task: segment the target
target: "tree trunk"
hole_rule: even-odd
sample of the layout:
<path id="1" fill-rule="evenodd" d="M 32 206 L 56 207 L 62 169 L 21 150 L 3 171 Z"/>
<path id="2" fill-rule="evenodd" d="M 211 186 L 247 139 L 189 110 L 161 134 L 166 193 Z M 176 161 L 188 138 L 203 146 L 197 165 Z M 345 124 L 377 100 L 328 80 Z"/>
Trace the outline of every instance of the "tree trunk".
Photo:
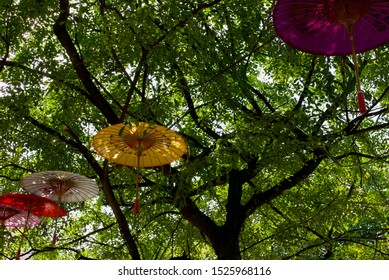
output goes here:
<path id="1" fill-rule="evenodd" d="M 239 239 L 240 234 L 242 225 L 237 225 L 233 226 L 227 225 L 223 225 L 219 230 L 218 238 L 216 238 L 212 245 L 219 260 L 239 260 L 241 259 Z"/>
<path id="2" fill-rule="evenodd" d="M 243 208 L 241 204 L 242 191 L 242 187 L 247 178 L 245 175 L 246 170 L 241 171 L 232 169 L 229 174 L 229 179 L 228 198 L 226 208 L 226 223 L 218 229 L 218 234 L 216 239 L 214 239 L 213 247 L 219 259 L 224 260 L 236 260 L 241 259 L 239 238 L 243 224 L 245 220 L 244 215 Z"/>

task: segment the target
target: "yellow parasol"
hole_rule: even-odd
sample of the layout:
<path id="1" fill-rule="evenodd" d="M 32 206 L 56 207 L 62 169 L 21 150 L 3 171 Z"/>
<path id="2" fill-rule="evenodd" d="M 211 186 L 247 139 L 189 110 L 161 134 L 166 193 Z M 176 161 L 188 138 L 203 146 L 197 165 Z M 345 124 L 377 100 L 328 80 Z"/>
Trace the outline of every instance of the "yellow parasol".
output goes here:
<path id="1" fill-rule="evenodd" d="M 137 188 L 139 181 L 139 168 L 161 166 L 178 160 L 186 151 L 186 142 L 184 138 L 172 130 L 160 125 L 150 125 L 141 121 L 140 123 L 120 124 L 115 124 L 101 130 L 95 135 L 93 143 L 96 152 L 108 160 L 123 165 L 137 167 L 137 176 L 135 180 L 136 188 L 135 212 L 138 212 Z"/>

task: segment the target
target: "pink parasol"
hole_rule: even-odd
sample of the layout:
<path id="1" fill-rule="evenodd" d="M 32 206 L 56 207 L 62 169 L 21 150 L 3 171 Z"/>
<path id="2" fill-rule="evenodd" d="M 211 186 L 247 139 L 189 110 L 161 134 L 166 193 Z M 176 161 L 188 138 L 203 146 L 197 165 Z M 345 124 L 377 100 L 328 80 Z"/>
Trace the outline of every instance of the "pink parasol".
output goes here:
<path id="1" fill-rule="evenodd" d="M 29 227 L 33 227 L 37 225 L 41 222 L 39 218 L 36 216 L 32 214 L 28 214 L 28 212 L 15 208 L 5 204 L 0 204 L 0 226 L 1 224 L 7 227 L 21 227 L 25 226 Z"/>
<path id="2" fill-rule="evenodd" d="M 383 0 L 278 0 L 274 8 L 273 19 L 274 28 L 281 39 L 292 47 L 308 53 L 323 55 L 338 55 L 343 56 L 352 54 L 354 63 L 357 87 L 359 108 L 361 113 L 366 113 L 366 108 L 363 93 L 360 87 L 359 74 L 356 58 L 356 54 L 370 50 L 389 42 L 389 0 Z"/>
<path id="3" fill-rule="evenodd" d="M 52 217 L 60 217 L 66 215 L 66 210 L 64 209 L 55 202 L 47 198 L 42 197 L 31 194 L 11 193 L 9 194 L 5 194 L 0 196 L 0 204 L 5 204 L 13 207 L 28 212 L 27 216 L 26 221 L 16 256 L 16 259 L 19 259 L 20 255 L 21 248 L 23 241 L 29 218 L 31 214 L 39 216 Z"/>
<path id="4" fill-rule="evenodd" d="M 14 208 L 8 205 L 4 204 L 0 204 L 0 221 L 4 221 L 19 213 L 22 210 L 15 208 Z"/>

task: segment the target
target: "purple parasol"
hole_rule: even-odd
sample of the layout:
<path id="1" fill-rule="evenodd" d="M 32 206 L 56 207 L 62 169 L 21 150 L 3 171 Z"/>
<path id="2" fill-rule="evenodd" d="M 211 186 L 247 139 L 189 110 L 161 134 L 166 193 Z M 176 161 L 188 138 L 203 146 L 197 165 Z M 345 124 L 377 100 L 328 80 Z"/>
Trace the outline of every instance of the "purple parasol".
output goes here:
<path id="1" fill-rule="evenodd" d="M 352 53 L 357 86 L 357 94 L 360 113 L 364 114 L 367 111 L 364 99 L 364 94 L 360 86 L 358 66 L 356 60 L 356 54 L 370 50 L 384 44 L 389 43 L 389 0 L 384 0 L 278 0 L 274 8 L 273 19 L 274 28 L 279 37 L 285 42 L 292 47 L 308 53 L 323 55 L 337 55 L 344 56 Z"/>
<path id="2" fill-rule="evenodd" d="M 349 35 L 353 35 L 355 52 L 359 53 L 373 49 L 384 44 L 389 43 L 389 1 L 385 0 L 279 0 L 274 8 L 273 21 L 275 30 L 280 38 L 285 42 L 294 48 L 314 54 L 329 55 L 339 55 L 344 56 L 353 53 Z"/>

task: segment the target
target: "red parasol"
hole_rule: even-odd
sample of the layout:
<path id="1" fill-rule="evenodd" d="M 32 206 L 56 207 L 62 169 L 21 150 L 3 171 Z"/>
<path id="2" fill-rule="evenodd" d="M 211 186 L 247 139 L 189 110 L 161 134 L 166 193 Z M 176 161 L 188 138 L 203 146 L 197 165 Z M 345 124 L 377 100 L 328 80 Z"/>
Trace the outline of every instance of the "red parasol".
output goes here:
<path id="1" fill-rule="evenodd" d="M 64 209 L 55 202 L 47 198 L 46 198 L 31 194 L 12 193 L 10 194 L 5 194 L 0 196 L 0 203 L 8 205 L 18 209 L 26 211 L 33 214 L 37 216 L 54 217 L 58 217 L 65 216 L 67 213 L 65 209 Z"/>
<path id="2" fill-rule="evenodd" d="M 274 8 L 273 21 L 275 29 L 280 38 L 292 47 L 308 53 L 324 55 L 339 55 L 343 56 L 352 54 L 354 63 L 357 87 L 359 108 L 361 113 L 366 113 L 366 108 L 363 93 L 360 86 L 358 66 L 356 60 L 356 53 L 364 52 L 375 48 L 389 42 L 389 0 L 384 0 L 278 0 Z"/>

